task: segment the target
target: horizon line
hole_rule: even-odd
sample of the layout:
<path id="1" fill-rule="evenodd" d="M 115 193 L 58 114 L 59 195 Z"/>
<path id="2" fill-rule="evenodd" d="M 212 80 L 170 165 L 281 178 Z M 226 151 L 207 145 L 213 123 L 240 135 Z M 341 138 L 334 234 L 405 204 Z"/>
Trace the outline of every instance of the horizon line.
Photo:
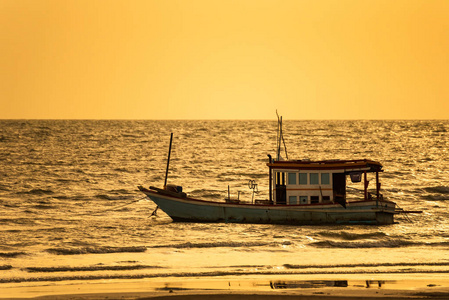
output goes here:
<path id="1" fill-rule="evenodd" d="M 32 120 L 41 121 L 104 121 L 276 121 L 276 118 L 270 119 L 246 119 L 234 118 L 198 119 L 181 118 L 177 119 L 144 119 L 138 118 L 134 119 L 130 118 L 0 118 L 0 121 L 28 121 Z M 378 119 L 374 118 L 372 119 L 360 118 L 338 119 L 320 119 L 285 119 L 282 121 L 448 121 L 449 118 L 425 118 L 421 119 L 417 118 L 401 118 L 392 118 Z"/>

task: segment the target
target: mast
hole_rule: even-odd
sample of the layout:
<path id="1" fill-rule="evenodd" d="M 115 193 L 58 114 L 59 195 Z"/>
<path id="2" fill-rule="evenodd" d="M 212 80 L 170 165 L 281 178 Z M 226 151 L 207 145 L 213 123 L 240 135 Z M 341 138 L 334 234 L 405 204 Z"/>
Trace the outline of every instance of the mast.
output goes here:
<path id="1" fill-rule="evenodd" d="M 171 133 L 169 149 L 167 162 L 165 178 L 164 185 L 164 189 L 166 188 L 167 182 L 168 173 L 169 167 L 170 157 L 172 145 L 173 133 Z"/>

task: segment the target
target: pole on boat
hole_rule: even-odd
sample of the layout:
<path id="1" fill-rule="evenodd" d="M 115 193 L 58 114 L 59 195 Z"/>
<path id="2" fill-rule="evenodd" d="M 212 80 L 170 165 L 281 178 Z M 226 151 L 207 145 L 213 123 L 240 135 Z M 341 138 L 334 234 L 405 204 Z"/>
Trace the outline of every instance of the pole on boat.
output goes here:
<path id="1" fill-rule="evenodd" d="M 272 202 L 272 169 L 270 165 L 269 167 L 269 199 L 271 205 Z M 269 164 L 273 163 L 272 162 L 272 157 L 269 153 L 267 156 L 269 157 Z"/>
<path id="2" fill-rule="evenodd" d="M 164 189 L 166 189 L 168 173 L 169 169 L 170 156 L 171 152 L 173 136 L 173 133 L 171 133 L 170 140 L 168 156 L 166 170 L 164 185 Z"/>
<path id="3" fill-rule="evenodd" d="M 380 205 L 379 204 L 380 197 L 380 193 L 381 183 L 379 181 L 379 172 L 376 171 L 376 206 Z"/>
<path id="4" fill-rule="evenodd" d="M 368 190 L 369 181 L 367 179 L 367 173 L 368 172 L 364 171 L 364 200 L 367 201 L 368 199 L 368 192 L 367 188 Z"/>

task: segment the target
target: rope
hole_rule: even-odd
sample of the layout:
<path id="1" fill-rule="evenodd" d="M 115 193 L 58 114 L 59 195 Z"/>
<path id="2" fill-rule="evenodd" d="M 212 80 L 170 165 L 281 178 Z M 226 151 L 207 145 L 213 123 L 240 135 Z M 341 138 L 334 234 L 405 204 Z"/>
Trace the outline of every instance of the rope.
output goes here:
<path id="1" fill-rule="evenodd" d="M 413 222 L 409 217 L 407 213 L 405 212 L 404 211 L 401 207 L 398 207 L 400 206 L 396 204 L 397 207 L 401 210 L 402 210 L 401 215 L 402 213 L 405 217 L 407 221 L 408 220 L 410 223 L 414 223 Z"/>
<path id="2" fill-rule="evenodd" d="M 79 214 L 75 214 L 78 215 L 94 215 L 110 211 L 113 211 L 130 205 L 142 200 L 146 198 L 148 196 L 145 196 L 143 197 L 128 203 L 111 208 L 95 212 L 85 213 Z"/>
<path id="3" fill-rule="evenodd" d="M 157 216 L 157 211 L 159 208 L 159 206 L 156 206 L 156 208 L 151 214 L 149 217 L 156 216 L 157 218 L 158 214 Z"/>

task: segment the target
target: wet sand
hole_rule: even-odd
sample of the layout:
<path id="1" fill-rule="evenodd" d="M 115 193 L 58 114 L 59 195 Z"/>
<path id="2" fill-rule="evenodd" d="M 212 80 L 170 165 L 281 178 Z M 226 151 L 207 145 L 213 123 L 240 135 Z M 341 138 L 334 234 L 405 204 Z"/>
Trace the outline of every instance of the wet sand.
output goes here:
<path id="1" fill-rule="evenodd" d="M 416 291 L 412 293 L 408 293 L 401 291 L 380 292 L 375 294 L 371 293 L 343 292 L 334 290 L 327 290 L 324 292 L 305 293 L 293 292 L 284 292 L 280 293 L 272 292 L 251 292 L 203 291 L 193 291 L 168 294 L 152 293 L 134 293 L 130 292 L 124 293 L 97 293 L 93 291 L 89 294 L 64 294 L 26 298 L 3 298 L 13 300 L 22 299 L 59 300 L 96 300 L 127 299 L 150 300 L 192 300 L 197 299 L 204 300 L 208 299 L 223 300 L 236 300 L 243 299 L 247 300 L 284 299 L 311 300 L 371 300 L 384 299 L 393 300 L 416 299 L 449 299 L 449 291 L 433 292 L 422 292 Z"/>
<path id="2" fill-rule="evenodd" d="M 396 279 L 389 277 L 385 280 L 375 279 L 366 280 L 348 279 L 330 279 L 322 280 L 301 278 L 286 276 L 270 280 L 261 278 L 245 279 L 234 278 L 224 279 L 190 279 L 181 281 L 159 280 L 143 280 L 86 282 L 47 284 L 20 287 L 12 285 L 1 287 L 0 299 L 12 299 L 71 300 L 129 299 L 174 300 L 207 299 L 227 300 L 246 299 L 270 299 L 329 300 L 388 299 L 392 300 L 401 299 L 449 299 L 449 279 L 445 279 L 445 273 L 441 275 L 424 278 L 401 279 Z"/>

